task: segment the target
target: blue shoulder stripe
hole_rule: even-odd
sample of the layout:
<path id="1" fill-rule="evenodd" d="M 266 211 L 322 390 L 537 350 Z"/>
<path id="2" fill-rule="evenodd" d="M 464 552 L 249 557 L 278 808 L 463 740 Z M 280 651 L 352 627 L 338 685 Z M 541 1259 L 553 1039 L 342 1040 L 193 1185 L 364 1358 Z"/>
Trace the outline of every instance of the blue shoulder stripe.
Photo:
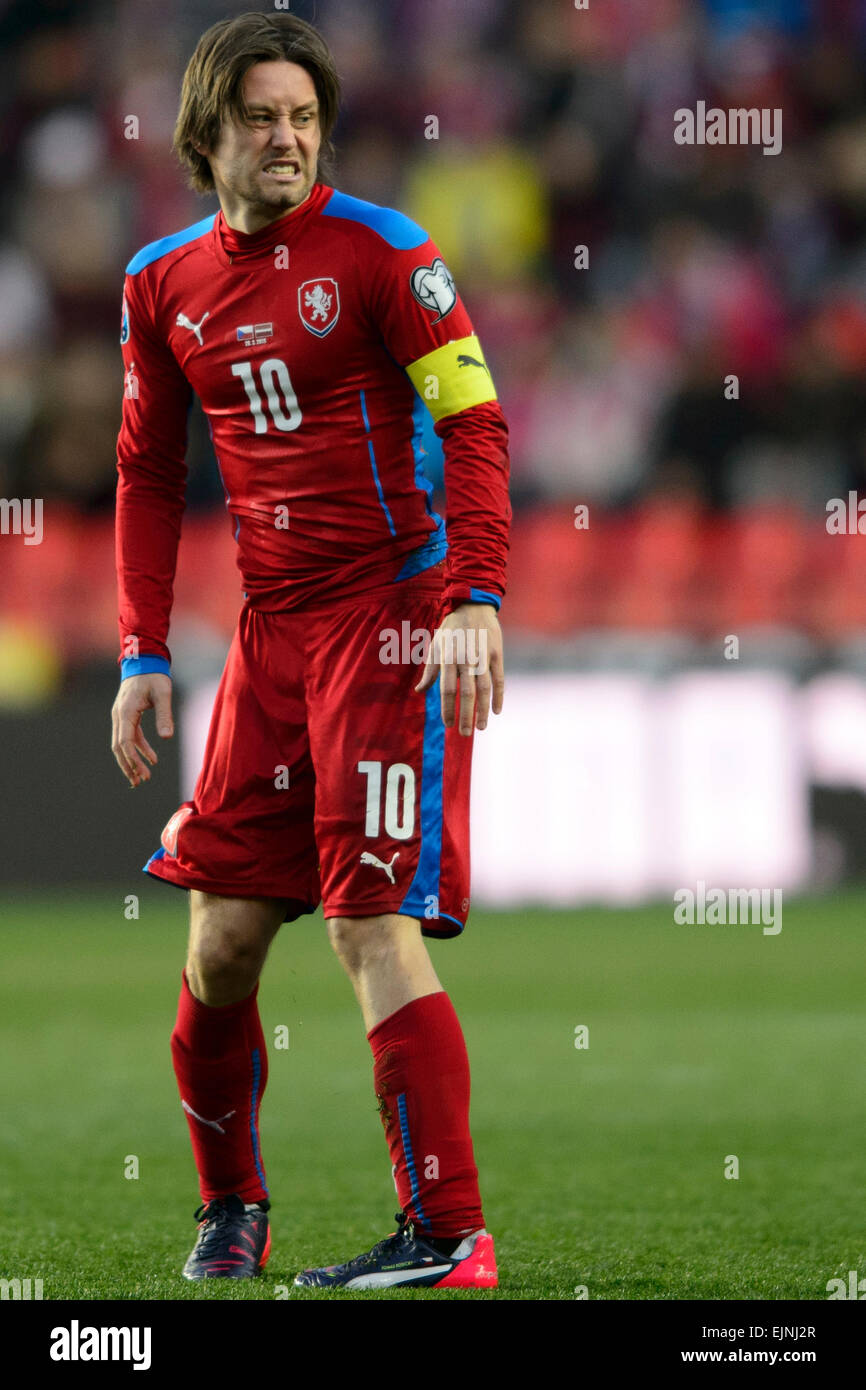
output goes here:
<path id="1" fill-rule="evenodd" d="M 403 250 L 413 249 L 428 241 L 428 234 L 416 223 L 398 211 L 361 200 L 335 190 L 322 212 L 322 216 L 333 216 L 365 225 L 375 232 L 393 248 Z"/>
<path id="2" fill-rule="evenodd" d="M 148 265 L 159 259 L 173 250 L 203 236 L 212 229 L 216 214 L 212 215 L 171 235 L 148 244 L 135 255 L 126 267 L 126 273 L 131 275 L 136 274 Z"/>

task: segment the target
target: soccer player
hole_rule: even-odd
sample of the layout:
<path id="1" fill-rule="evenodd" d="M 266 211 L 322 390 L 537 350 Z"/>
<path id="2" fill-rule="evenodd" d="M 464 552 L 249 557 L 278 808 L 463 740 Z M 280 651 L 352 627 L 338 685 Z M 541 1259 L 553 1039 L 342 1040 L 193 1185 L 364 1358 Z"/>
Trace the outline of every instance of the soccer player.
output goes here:
<path id="1" fill-rule="evenodd" d="M 144 734 L 141 715 L 153 708 L 160 737 L 173 734 L 168 630 L 184 499 L 187 412 L 195 391 L 207 416 L 235 537 L 244 601 L 219 689 L 196 793 L 170 819 L 146 871 L 190 892 L 190 938 L 171 1050 L 200 1182 L 197 1241 L 183 1271 L 187 1278 L 255 1276 L 269 1258 L 269 1202 L 257 1123 L 269 1065 L 256 999 L 260 972 L 279 926 L 323 905 L 330 942 L 354 987 L 372 1051 L 375 1089 L 401 1207 L 397 1231 L 349 1262 L 299 1273 L 296 1285 L 490 1287 L 498 1282 L 493 1240 L 485 1228 L 469 1126 L 470 1073 L 461 1027 L 422 938 L 458 936 L 469 909 L 468 818 L 472 737 L 502 705 L 503 658 L 497 611 L 503 594 L 509 518 L 507 428 L 472 324 L 437 245 L 407 216 L 343 194 L 319 180 L 318 155 L 329 153 L 340 93 L 332 56 L 318 30 L 290 14 L 243 14 L 204 33 L 186 70 L 174 144 L 198 192 L 216 191 L 221 211 L 140 251 L 126 268 L 121 333 L 126 382 L 118 447 L 117 545 L 122 679 L 113 710 L 113 752 L 133 788 L 149 778 L 158 757 Z M 428 408 L 444 447 L 447 525 L 432 509 L 419 435 Z"/>

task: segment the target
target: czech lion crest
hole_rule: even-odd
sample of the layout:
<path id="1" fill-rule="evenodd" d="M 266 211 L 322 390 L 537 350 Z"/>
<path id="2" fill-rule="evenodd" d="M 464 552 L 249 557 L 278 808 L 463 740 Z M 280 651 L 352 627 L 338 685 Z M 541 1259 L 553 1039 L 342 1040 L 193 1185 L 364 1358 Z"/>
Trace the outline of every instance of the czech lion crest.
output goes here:
<path id="1" fill-rule="evenodd" d="M 316 336 L 323 337 L 334 327 L 339 316 L 340 305 L 337 281 L 327 276 L 305 281 L 298 290 L 299 313 L 304 326 Z"/>

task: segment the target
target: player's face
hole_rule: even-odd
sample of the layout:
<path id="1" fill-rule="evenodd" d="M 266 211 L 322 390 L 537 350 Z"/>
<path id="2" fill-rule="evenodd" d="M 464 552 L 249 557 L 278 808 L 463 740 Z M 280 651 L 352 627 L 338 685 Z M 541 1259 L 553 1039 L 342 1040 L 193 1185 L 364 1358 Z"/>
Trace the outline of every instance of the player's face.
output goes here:
<path id="1" fill-rule="evenodd" d="M 321 139 L 316 92 L 312 77 L 302 66 L 286 61 L 267 61 L 251 67 L 244 76 L 243 93 L 251 119 L 247 125 L 232 119 L 224 119 L 216 147 L 207 154 L 223 212 L 230 226 L 239 231 L 254 232 L 306 200 L 316 180 L 318 155 Z"/>

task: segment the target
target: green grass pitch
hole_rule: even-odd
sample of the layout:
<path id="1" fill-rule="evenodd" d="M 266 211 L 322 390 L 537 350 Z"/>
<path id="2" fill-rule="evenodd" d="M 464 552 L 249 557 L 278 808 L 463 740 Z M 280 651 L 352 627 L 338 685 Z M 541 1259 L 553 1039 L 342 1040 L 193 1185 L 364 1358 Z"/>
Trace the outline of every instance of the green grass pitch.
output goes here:
<path id="1" fill-rule="evenodd" d="M 763 936 L 760 926 L 677 926 L 669 904 L 634 910 L 475 912 L 462 939 L 432 944 L 434 961 L 462 1019 L 473 1069 L 473 1128 L 487 1222 L 496 1239 L 501 1284 L 495 1292 L 327 1294 L 292 1289 L 297 1269 L 353 1256 L 393 1229 L 397 1204 L 373 1092 L 369 1050 L 352 991 L 327 943 L 321 915 L 283 928 L 272 949 L 259 996 L 271 1072 L 262 1112 L 262 1145 L 272 1196 L 273 1254 L 263 1280 L 186 1284 L 179 1271 L 195 1237 L 196 1181 L 168 1051 L 186 939 L 186 899 L 145 881 L 138 920 L 125 919 L 123 895 L 20 895 L 0 902 L 3 965 L 0 1001 L 2 1275 L 43 1279 L 44 1299 L 446 1298 L 568 1300 L 583 1285 L 590 1300 L 825 1299 L 828 1279 L 866 1270 L 863 991 L 864 892 L 787 903 L 780 935 Z M 289 1027 L 289 1049 L 274 1050 L 274 1029 Z M 728 1155 L 739 1160 L 739 1178 L 724 1178 Z M 589 1028 L 589 1047 L 574 1047 L 579 1024 Z M 124 1176 L 131 1154 L 138 1160 L 138 1178 Z"/>

